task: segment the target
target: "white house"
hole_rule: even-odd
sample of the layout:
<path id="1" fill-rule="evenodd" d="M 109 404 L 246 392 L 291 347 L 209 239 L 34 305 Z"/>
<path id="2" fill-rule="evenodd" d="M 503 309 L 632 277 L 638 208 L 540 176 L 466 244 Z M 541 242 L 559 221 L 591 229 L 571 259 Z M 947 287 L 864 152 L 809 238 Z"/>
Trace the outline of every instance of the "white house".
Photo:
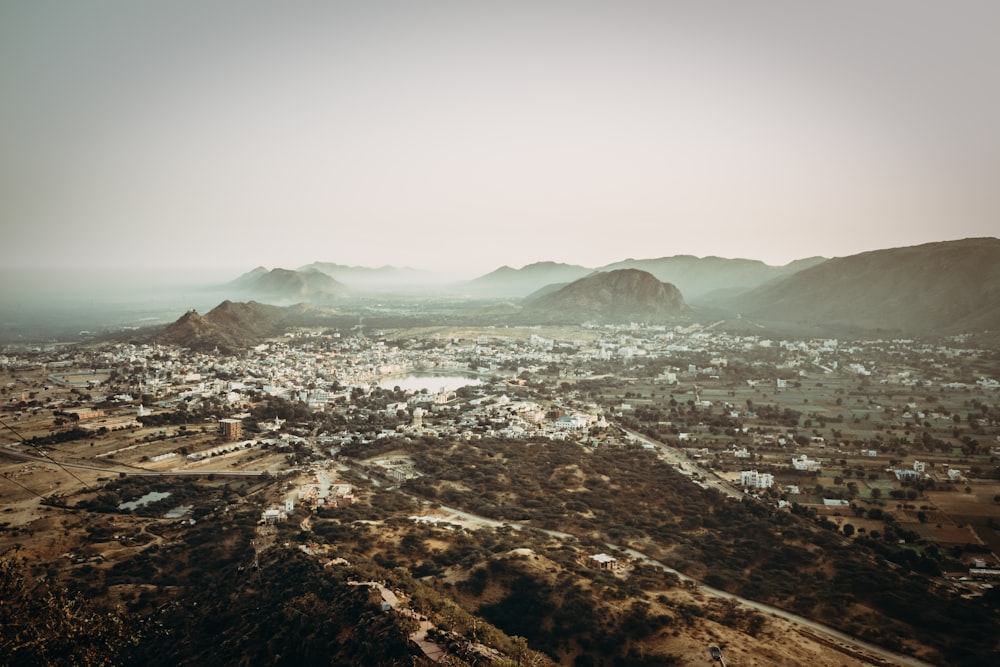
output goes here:
<path id="1" fill-rule="evenodd" d="M 558 417 L 555 421 L 555 427 L 562 429 L 581 429 L 586 427 L 588 422 L 587 418 L 581 415 L 574 415 L 572 416 L 564 416 Z"/>
<path id="2" fill-rule="evenodd" d="M 804 454 L 797 458 L 792 458 L 793 469 L 803 471 L 815 471 L 819 469 L 820 465 L 819 461 L 808 459 L 806 455 Z"/>
<path id="3" fill-rule="evenodd" d="M 740 476 L 740 482 L 741 486 L 745 487 L 767 489 L 772 487 L 774 483 L 774 478 L 772 474 L 768 473 L 760 473 L 756 470 L 751 470 L 747 471 L 741 471 Z"/>
<path id="4" fill-rule="evenodd" d="M 590 562 L 595 566 L 601 569 L 618 569 L 618 562 L 616 558 L 605 553 L 599 553 L 589 557 Z"/>

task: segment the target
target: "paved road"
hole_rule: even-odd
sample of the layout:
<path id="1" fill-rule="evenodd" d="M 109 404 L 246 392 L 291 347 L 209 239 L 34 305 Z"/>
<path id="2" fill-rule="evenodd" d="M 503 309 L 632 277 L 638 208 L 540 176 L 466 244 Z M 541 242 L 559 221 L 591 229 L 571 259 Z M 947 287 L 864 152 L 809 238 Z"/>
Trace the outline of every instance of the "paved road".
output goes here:
<path id="1" fill-rule="evenodd" d="M 177 471 L 171 470 L 157 471 L 124 464 L 116 464 L 117 467 L 104 467 L 91 464 L 54 459 L 47 456 L 41 456 L 2 446 L 0 453 L 4 454 L 16 459 L 74 469 L 95 471 L 111 475 L 122 473 L 127 475 L 148 476 L 206 476 L 210 475 L 223 476 L 258 476 L 265 471 L 253 471 L 228 469 L 218 470 L 193 470 Z"/>
<path id="2" fill-rule="evenodd" d="M 624 431 L 642 443 L 654 447 L 664 460 L 675 466 L 682 467 L 686 470 L 696 471 L 704 477 L 704 483 L 711 488 L 713 488 L 723 494 L 741 501 L 747 495 L 734 488 L 729 482 L 716 475 L 713 471 L 701 468 L 697 462 L 689 458 L 686 453 L 679 449 L 648 437 L 638 432 L 623 428 Z"/>

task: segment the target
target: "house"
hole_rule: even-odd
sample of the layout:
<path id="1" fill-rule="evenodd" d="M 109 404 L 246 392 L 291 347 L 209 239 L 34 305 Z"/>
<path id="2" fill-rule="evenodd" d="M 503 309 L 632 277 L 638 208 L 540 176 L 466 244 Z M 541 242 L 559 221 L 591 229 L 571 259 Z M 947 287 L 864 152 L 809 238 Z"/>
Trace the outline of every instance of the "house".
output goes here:
<path id="1" fill-rule="evenodd" d="M 741 471 L 740 476 L 740 485 L 744 487 L 766 489 L 772 488 L 774 482 L 773 474 L 767 473 L 760 473 L 756 470 L 750 470 L 748 471 Z"/>
<path id="2" fill-rule="evenodd" d="M 804 454 L 799 457 L 792 459 L 792 465 L 795 470 L 806 471 L 817 471 L 820 467 L 819 461 L 808 459 L 806 455 Z"/>
<path id="3" fill-rule="evenodd" d="M 590 564 L 601 569 L 612 569 L 610 570 L 618 569 L 618 562 L 616 558 L 604 553 L 600 553 L 595 555 L 590 555 L 589 560 Z"/>
<path id="4" fill-rule="evenodd" d="M 262 513 L 261 520 L 265 525 L 273 525 L 285 518 L 284 513 L 279 509 L 275 508 L 265 509 Z"/>
<path id="5" fill-rule="evenodd" d="M 103 410 L 94 408 L 68 408 L 62 411 L 65 414 L 77 420 L 82 420 L 99 418 L 105 416 L 105 412 Z"/>
<path id="6" fill-rule="evenodd" d="M 556 428 L 565 429 L 581 429 L 586 427 L 588 422 L 587 417 L 580 415 L 574 415 L 572 416 L 564 416 L 558 417 L 555 421 Z"/>

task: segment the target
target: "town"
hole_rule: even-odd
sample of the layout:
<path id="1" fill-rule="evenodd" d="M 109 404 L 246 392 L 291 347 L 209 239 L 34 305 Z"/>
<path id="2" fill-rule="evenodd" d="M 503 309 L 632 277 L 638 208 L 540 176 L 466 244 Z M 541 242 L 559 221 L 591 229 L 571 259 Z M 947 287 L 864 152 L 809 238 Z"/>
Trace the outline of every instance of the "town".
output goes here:
<path id="1" fill-rule="evenodd" d="M 492 443 L 546 443 L 624 460 L 653 456 L 693 488 L 794 515 L 879 556 L 881 562 L 936 577 L 965 599 L 987 596 L 1000 572 L 997 508 L 1000 498 L 1000 415 L 997 353 L 960 336 L 929 342 L 910 340 L 783 339 L 725 332 L 720 326 L 593 325 L 548 327 L 298 328 L 234 355 L 200 353 L 173 346 L 138 341 L 8 347 L 0 357 L 1 391 L 6 432 L 4 477 L 20 488 L 4 488 L 8 515 L 37 503 L 35 488 L 45 487 L 46 502 L 59 506 L 76 493 L 73 477 L 88 472 L 98 484 L 144 475 L 281 481 L 281 487 L 260 504 L 256 553 L 272 545 L 275 526 L 297 516 L 305 532 L 317 529 L 312 518 L 350 509 L 358 496 L 405 494 L 432 502 L 412 516 L 416 524 L 438 528 L 468 523 L 450 508 L 463 508 L 489 523 L 536 515 L 484 499 L 509 496 L 500 478 L 484 479 L 476 498 L 441 481 L 439 452 L 498 451 Z M 150 492 L 129 504 L 94 493 L 85 506 L 102 511 L 133 511 L 149 502 L 177 521 L 193 520 L 192 506 Z M 606 555 L 597 543 L 582 558 L 627 574 L 636 564 L 624 551 Z M 668 560 L 707 584 L 727 590 L 726 578 L 680 556 Z M 544 513 L 531 523 L 548 530 L 565 531 L 577 520 Z M 636 536 L 612 526 L 604 534 L 620 544 L 634 544 Z M 302 547 L 309 553 L 335 557 L 312 538 Z"/>

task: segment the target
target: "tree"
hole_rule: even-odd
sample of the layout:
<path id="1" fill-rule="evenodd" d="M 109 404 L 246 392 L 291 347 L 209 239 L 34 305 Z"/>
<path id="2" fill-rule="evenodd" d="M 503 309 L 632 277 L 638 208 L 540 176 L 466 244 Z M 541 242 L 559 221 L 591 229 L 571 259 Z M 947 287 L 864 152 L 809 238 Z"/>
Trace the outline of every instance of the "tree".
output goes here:
<path id="1" fill-rule="evenodd" d="M 43 584 L 29 585 L 16 561 L 3 559 L 0 563 L 0 626 L 5 629 L 0 635 L 0 654 L 7 665 L 29 664 L 97 666 L 128 663 L 127 655 L 142 639 L 142 629 L 133 618 L 120 611 L 99 612 L 81 595 L 71 596 L 63 590 Z"/>

